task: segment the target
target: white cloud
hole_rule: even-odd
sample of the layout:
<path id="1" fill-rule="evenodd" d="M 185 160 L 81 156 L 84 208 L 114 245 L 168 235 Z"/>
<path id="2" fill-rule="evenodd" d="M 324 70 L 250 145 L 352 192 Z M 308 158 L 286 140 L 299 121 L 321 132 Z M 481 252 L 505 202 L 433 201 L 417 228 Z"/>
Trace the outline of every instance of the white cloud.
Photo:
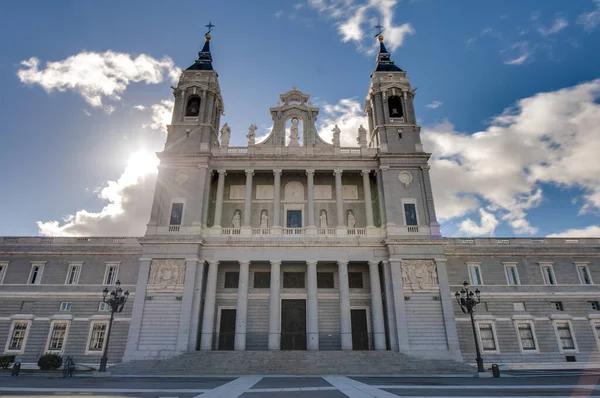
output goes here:
<path id="1" fill-rule="evenodd" d="M 425 148 L 433 153 L 431 161 L 431 173 L 438 215 L 441 221 L 464 216 L 481 208 L 481 201 L 486 204 L 488 212 L 511 226 L 516 233 L 534 233 L 538 230 L 527 222 L 527 210 L 540 205 L 544 199 L 541 184 L 546 183 L 566 188 L 578 188 L 583 190 L 582 212 L 600 208 L 600 164 L 597 160 L 597 150 L 600 146 L 600 104 L 596 103 L 600 95 L 600 78 L 586 83 L 552 92 L 541 93 L 518 101 L 515 106 L 507 109 L 500 115 L 493 118 L 488 128 L 470 135 L 455 131 L 453 125 L 448 122 L 433 127 L 424 127 L 422 136 Z M 467 229 L 475 224 L 465 224 Z"/>
<path id="2" fill-rule="evenodd" d="M 91 113 L 86 109 L 82 109 L 82 112 L 88 116 L 91 116 Z"/>
<path id="3" fill-rule="evenodd" d="M 173 100 L 162 100 L 159 104 L 154 104 L 151 106 L 152 116 L 152 122 L 149 127 L 154 130 L 159 130 L 167 133 L 166 125 L 170 124 L 173 112 L 174 102 Z"/>
<path id="4" fill-rule="evenodd" d="M 143 105 L 135 105 L 137 106 L 133 106 L 133 108 L 141 111 L 145 110 L 147 108 Z"/>
<path id="5" fill-rule="evenodd" d="M 461 222 L 459 226 L 460 231 L 470 236 L 481 236 L 486 235 L 493 236 L 495 229 L 499 223 L 494 214 L 488 212 L 483 209 L 479 209 L 480 219 L 480 223 L 479 225 L 475 222 L 469 218 Z"/>
<path id="6" fill-rule="evenodd" d="M 556 19 L 553 24 L 550 28 L 546 28 L 542 27 L 538 28 L 538 31 L 541 35 L 546 36 L 553 34 L 554 34 L 565 28 L 569 25 L 568 21 L 564 18 L 561 17 Z"/>
<path id="7" fill-rule="evenodd" d="M 436 100 L 431 103 L 426 105 L 426 107 L 432 109 L 436 109 L 440 107 L 443 103 L 442 101 Z"/>
<path id="8" fill-rule="evenodd" d="M 342 38 L 343 42 L 353 41 L 361 52 L 372 54 L 375 50 L 376 43 L 372 32 L 373 26 L 380 22 L 385 29 L 384 35 L 386 44 L 393 52 L 402 45 L 406 36 L 415 34 L 415 30 L 409 22 L 401 25 L 394 25 L 394 8 L 399 0 L 369 0 L 362 2 L 356 2 L 352 0 L 308 0 L 308 5 L 327 18 L 336 20 L 337 29 Z"/>
<path id="9" fill-rule="evenodd" d="M 73 215 L 65 216 L 62 221 L 38 221 L 39 234 L 47 236 L 140 236 L 144 234 L 151 208 L 158 169 L 158 158 L 153 153 L 139 152 L 132 155 L 126 168 L 117 181 L 108 181 L 105 186 L 97 189 L 98 197 L 106 203 L 99 212 L 90 212 L 86 210 L 79 210 Z"/>
<path id="10" fill-rule="evenodd" d="M 283 14 L 283 10 L 278 10 L 274 15 L 275 17 L 279 19 Z"/>
<path id="11" fill-rule="evenodd" d="M 564 238 L 575 237 L 581 238 L 588 237 L 600 237 L 600 226 L 593 225 L 585 228 L 577 229 L 571 229 L 558 233 L 548 235 L 547 237 L 566 237 Z"/>
<path id="12" fill-rule="evenodd" d="M 532 53 L 528 42 L 517 42 L 512 45 L 509 50 L 503 50 L 502 52 L 516 52 L 519 54 L 516 56 L 511 58 L 504 62 L 504 64 L 511 65 L 520 65 L 526 62 L 531 57 Z"/>
<path id="13" fill-rule="evenodd" d="M 600 0 L 594 0 L 596 7 L 595 9 L 591 11 L 586 13 L 582 13 L 577 19 L 577 23 L 583 25 L 584 29 L 590 32 L 594 30 L 600 23 Z"/>
<path id="14" fill-rule="evenodd" d="M 131 83 L 145 82 L 147 84 L 157 84 L 166 80 L 175 81 L 179 77 L 180 69 L 175 66 L 173 60 L 167 56 L 158 60 L 144 53 L 134 58 L 129 54 L 107 51 L 103 53 L 84 51 L 59 61 L 47 62 L 44 68 L 40 69 L 40 59 L 33 57 L 21 62 L 22 68 L 17 73 L 20 81 L 28 85 L 38 84 L 47 92 L 73 90 L 83 97 L 86 102 L 94 107 L 100 107 L 110 113 L 114 107 L 103 103 L 107 100 L 117 101 L 121 99 L 121 95 Z"/>
<path id="15" fill-rule="evenodd" d="M 325 104 L 321 107 L 323 112 L 322 118 L 318 128 L 319 135 L 326 141 L 331 143 L 333 134 L 332 130 L 336 123 L 341 131 L 340 136 L 340 146 L 345 147 L 358 146 L 357 140 L 358 134 L 358 129 L 362 124 L 366 129 L 367 121 L 361 106 L 359 102 L 354 98 L 342 99 L 335 105 Z"/>

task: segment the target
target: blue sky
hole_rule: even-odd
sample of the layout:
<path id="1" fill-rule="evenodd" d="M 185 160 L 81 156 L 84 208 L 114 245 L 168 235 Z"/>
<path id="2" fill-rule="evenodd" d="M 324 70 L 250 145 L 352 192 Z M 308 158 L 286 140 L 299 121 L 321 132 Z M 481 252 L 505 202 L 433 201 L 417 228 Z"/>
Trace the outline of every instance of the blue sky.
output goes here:
<path id="1" fill-rule="evenodd" d="M 215 24 L 211 49 L 225 104 L 224 121 L 232 127 L 232 145 L 244 145 L 248 125 L 258 125 L 257 136 L 266 134 L 271 124 L 268 108 L 275 105 L 279 95 L 295 85 L 320 107 L 319 126 L 326 136 L 334 122 L 342 127 L 342 142 L 352 143 L 362 116 L 362 106 L 374 64 L 374 21 L 386 25 L 386 44 L 396 64 L 406 70 L 413 86 L 418 88 L 415 105 L 426 149 L 433 153 L 431 164 L 436 205 L 445 236 L 545 236 L 553 234 L 600 236 L 600 165 L 596 155 L 600 149 L 600 0 L 490 1 L 399 0 L 211 1 L 106 1 L 98 2 L 63 1 L 26 3 L 8 0 L 0 3 L 0 118 L 2 125 L 0 156 L 2 194 L 0 198 L 0 235 L 142 235 L 147 222 L 157 163 L 152 153 L 162 149 L 166 137 L 162 125 L 170 106 L 172 78 L 195 61 L 209 19 Z"/>

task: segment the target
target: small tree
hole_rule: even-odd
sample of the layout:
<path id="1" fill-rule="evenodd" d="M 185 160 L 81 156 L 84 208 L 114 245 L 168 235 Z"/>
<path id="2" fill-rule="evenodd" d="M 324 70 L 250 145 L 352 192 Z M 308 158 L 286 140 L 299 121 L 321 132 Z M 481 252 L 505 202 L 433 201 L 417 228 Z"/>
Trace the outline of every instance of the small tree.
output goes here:
<path id="1" fill-rule="evenodd" d="M 41 356 L 38 361 L 38 365 L 41 370 L 54 370 L 59 369 L 62 365 L 62 357 L 56 354 L 48 353 Z"/>
<path id="2" fill-rule="evenodd" d="M 0 356 L 0 369 L 8 369 L 11 363 L 12 363 L 15 361 L 15 357 L 14 355 L 10 355 L 8 356 Z"/>

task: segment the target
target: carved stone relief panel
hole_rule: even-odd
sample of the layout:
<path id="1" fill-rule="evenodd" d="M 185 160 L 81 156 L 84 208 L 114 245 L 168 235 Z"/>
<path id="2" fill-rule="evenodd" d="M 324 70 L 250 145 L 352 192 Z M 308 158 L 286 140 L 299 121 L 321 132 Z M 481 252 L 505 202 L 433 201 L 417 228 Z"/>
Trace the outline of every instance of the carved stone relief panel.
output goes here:
<path id="1" fill-rule="evenodd" d="M 151 261 L 148 285 L 157 290 L 171 290 L 184 283 L 185 271 L 185 259 L 155 259 Z"/>
<path id="2" fill-rule="evenodd" d="M 300 182 L 294 181 L 289 183 L 285 187 L 284 192 L 285 202 L 304 202 L 304 186 Z"/>
<path id="3" fill-rule="evenodd" d="M 343 185 L 342 188 L 342 195 L 343 199 L 348 200 L 354 200 L 358 199 L 358 187 L 355 185 Z"/>
<path id="4" fill-rule="evenodd" d="M 433 288 L 439 285 L 436 266 L 434 260 L 417 259 L 419 260 L 402 260 L 401 265 L 403 284 L 405 289 L 409 288 L 413 290 L 422 290 L 428 288 Z"/>
<path id="5" fill-rule="evenodd" d="M 272 185 L 257 185 L 256 188 L 256 199 L 265 199 L 269 200 L 274 198 L 274 186 Z"/>
<path id="6" fill-rule="evenodd" d="M 245 195 L 246 187 L 245 185 L 231 185 L 230 188 L 230 199 L 238 200 L 243 199 L 241 200 L 245 199 Z"/>
<path id="7" fill-rule="evenodd" d="M 330 185 L 315 185 L 314 188 L 314 199 L 319 200 L 328 200 L 332 199 L 332 186 Z"/>

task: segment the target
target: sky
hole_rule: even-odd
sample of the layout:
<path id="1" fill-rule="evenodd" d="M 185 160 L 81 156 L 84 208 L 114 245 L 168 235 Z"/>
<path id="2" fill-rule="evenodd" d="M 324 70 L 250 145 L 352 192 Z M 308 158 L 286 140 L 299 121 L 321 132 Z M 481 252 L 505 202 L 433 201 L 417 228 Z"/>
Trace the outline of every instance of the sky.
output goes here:
<path id="1" fill-rule="evenodd" d="M 244 145 L 249 124 L 257 124 L 257 137 L 267 134 L 272 123 L 268 108 L 276 105 L 279 95 L 295 87 L 311 96 L 312 104 L 320 108 L 317 127 L 326 141 L 331 139 L 331 127 L 337 123 L 342 131 L 342 145 L 356 145 L 356 130 L 365 121 L 362 108 L 375 62 L 375 25 L 382 23 L 386 45 L 397 65 L 406 71 L 413 87 L 417 88 L 415 107 L 425 149 L 431 153 L 431 176 L 437 213 L 444 236 L 542 237 L 547 236 L 600 237 L 600 0 L 461 0 L 426 0 L 160 1 L 31 1 L 3 0 L 0 9 L 0 236 L 143 236 L 148 221 L 158 164 L 155 154 L 163 149 L 172 105 L 172 91 L 181 69 L 191 66 L 204 42 L 205 24 L 213 23 L 211 50 L 226 109 L 220 123 L 228 122 L 232 132 L 231 145 Z"/>

